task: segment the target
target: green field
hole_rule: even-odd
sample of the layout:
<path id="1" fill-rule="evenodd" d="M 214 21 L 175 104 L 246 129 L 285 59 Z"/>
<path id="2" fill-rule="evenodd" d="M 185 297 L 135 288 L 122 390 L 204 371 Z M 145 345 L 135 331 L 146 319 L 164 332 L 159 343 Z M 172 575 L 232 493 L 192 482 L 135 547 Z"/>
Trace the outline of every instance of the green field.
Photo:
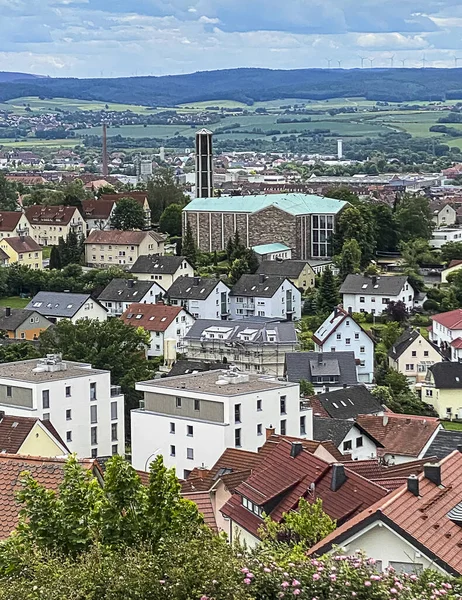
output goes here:
<path id="1" fill-rule="evenodd" d="M 0 147 L 6 147 L 27 149 L 34 148 L 72 148 L 79 144 L 81 140 L 77 139 L 48 140 L 43 139 L 30 138 L 25 140 L 17 141 L 10 139 L 0 139 Z"/>
<path id="2" fill-rule="evenodd" d="M 462 431 L 462 422 L 446 421 L 441 421 L 441 423 L 446 430 L 461 431 Z"/>
<path id="3" fill-rule="evenodd" d="M 26 298 L 22 298 L 17 296 L 9 297 L 0 298 L 0 306 L 3 307 L 20 308 L 24 308 L 29 303 L 30 299 Z"/>
<path id="4" fill-rule="evenodd" d="M 123 104 L 98 102 L 60 98 L 50 99 L 40 99 L 36 97 L 24 97 L 12 100 L 0 105 L 0 108 L 9 109 L 16 113 L 21 114 L 25 113 L 25 109 L 28 105 L 32 111 L 45 112 L 56 112 L 56 108 L 69 111 L 86 110 L 98 111 L 105 110 L 107 105 L 107 110 L 120 112 L 127 110 L 142 114 L 153 113 L 147 107 Z"/>

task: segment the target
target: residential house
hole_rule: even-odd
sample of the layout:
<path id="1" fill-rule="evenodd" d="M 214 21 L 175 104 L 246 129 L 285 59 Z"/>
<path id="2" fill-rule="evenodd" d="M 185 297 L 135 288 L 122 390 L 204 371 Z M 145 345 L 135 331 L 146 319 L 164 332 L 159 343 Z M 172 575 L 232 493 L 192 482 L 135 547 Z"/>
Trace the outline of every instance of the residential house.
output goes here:
<path id="1" fill-rule="evenodd" d="M 319 276 L 323 274 L 327 269 L 330 269 L 334 275 L 338 275 L 339 269 L 336 267 L 331 259 L 324 258 L 324 259 L 319 258 L 317 259 L 310 258 L 306 260 L 316 275 Z"/>
<path id="2" fill-rule="evenodd" d="M 148 255 L 140 256 L 130 270 L 131 274 L 140 280 L 156 281 L 164 287 L 167 291 L 178 277 L 194 277 L 194 269 L 184 256 L 163 256 L 150 254 Z"/>
<path id="3" fill-rule="evenodd" d="M 242 371 L 258 373 L 280 377 L 284 375 L 285 356 L 287 352 L 295 352 L 299 347 L 294 322 L 267 321 L 253 321 L 249 319 L 236 321 L 204 320 L 197 320 L 183 339 L 183 351 L 190 359 L 212 361 L 233 364 Z"/>
<path id="4" fill-rule="evenodd" d="M 264 443 L 266 427 L 274 427 L 282 435 L 299 436 L 302 429 L 305 437 L 312 438 L 311 411 L 303 411 L 300 407 L 298 385 L 256 375 L 231 370 L 227 371 L 209 371 L 186 376 L 172 377 L 137 383 L 135 388 L 144 394 L 144 408 L 131 411 L 132 435 L 132 463 L 135 468 L 145 470 L 155 454 L 163 455 L 166 466 L 175 467 L 178 474 L 186 478 L 193 467 L 211 467 L 226 449 L 232 447 L 255 451 Z"/>
<path id="5" fill-rule="evenodd" d="M 458 362 L 441 362 L 433 365 L 428 369 L 426 379 L 422 386 L 422 400 L 433 407 L 441 419 L 462 419 L 462 363 Z"/>
<path id="6" fill-rule="evenodd" d="M 44 316 L 53 323 L 59 322 L 64 319 L 69 320 L 75 323 L 80 320 L 87 320 L 92 319 L 100 321 L 107 321 L 107 311 L 98 301 L 94 299 L 88 294 L 79 294 L 67 292 L 57 292 L 39 291 L 25 308 L 36 312 Z"/>
<path id="7" fill-rule="evenodd" d="M 108 456 L 114 454 L 124 454 L 125 445 L 124 420 L 124 398 L 119 387 L 111 385 L 111 375 L 109 371 L 94 369 L 88 364 L 62 360 L 59 355 L 47 355 L 47 358 L 0 364 L 0 409 L 13 416 L 28 416 L 37 417 L 45 421 L 50 421 L 71 452 L 75 452 L 80 457 Z"/>
<path id="8" fill-rule="evenodd" d="M 462 240 L 462 229 L 455 227 L 453 228 L 448 228 L 434 229 L 432 232 L 432 236 L 429 242 L 431 247 L 434 249 L 440 250 L 446 244 L 450 242 L 458 242 Z"/>
<path id="9" fill-rule="evenodd" d="M 430 203 L 430 208 L 432 212 L 432 220 L 435 224 L 436 227 L 445 227 L 450 226 L 455 224 L 457 219 L 457 212 L 449 203 L 436 201 Z"/>
<path id="10" fill-rule="evenodd" d="M 357 423 L 346 419 L 317 417 L 313 416 L 313 436 L 315 440 L 322 441 L 331 441 L 338 449 L 342 454 L 350 456 L 352 460 L 365 460 L 377 457 L 378 448 L 382 448 L 384 446 Z"/>
<path id="11" fill-rule="evenodd" d="M 359 385 L 352 387 L 346 387 L 322 394 L 317 394 L 316 398 L 326 416 L 332 418 L 341 419 L 354 420 L 360 415 L 368 414 L 373 415 L 383 415 L 384 408 L 371 392 L 364 386 Z"/>
<path id="12" fill-rule="evenodd" d="M 10 261 L 8 254 L 2 250 L 0 248 L 0 266 L 7 266 L 9 263 L 9 259 Z"/>
<path id="13" fill-rule="evenodd" d="M 151 212 L 146 192 L 140 191 L 128 191 L 124 192 L 110 194 L 102 194 L 99 201 L 108 202 L 112 202 L 116 204 L 123 198 L 129 198 L 135 200 L 143 209 L 145 216 L 146 227 L 149 228 L 151 225 Z"/>
<path id="14" fill-rule="evenodd" d="M 453 430 L 440 429 L 437 433 L 427 450 L 424 457 L 428 460 L 435 458 L 439 460 L 443 459 L 455 450 L 462 448 L 462 431 L 458 430 L 453 431 Z"/>
<path id="15" fill-rule="evenodd" d="M 429 335 L 430 340 L 444 352 L 450 352 L 450 359 L 457 362 L 462 356 L 462 309 L 456 309 L 451 311 L 432 316 L 432 326 Z"/>
<path id="16" fill-rule="evenodd" d="M 288 381 L 299 382 L 302 380 L 312 383 L 316 393 L 324 393 L 336 390 L 345 387 L 358 385 L 357 365 L 355 357 L 353 352 L 336 352 L 332 353 L 308 352 L 296 352 L 285 354 L 285 376 Z"/>
<path id="17" fill-rule="evenodd" d="M 412 415 L 405 415 L 390 413 L 386 413 L 382 416 L 363 415 L 357 416 L 356 423 L 382 444 L 383 448 L 378 451 L 381 458 L 387 464 L 399 464 L 418 459 L 423 458 L 441 426 L 437 418 Z"/>
<path id="18" fill-rule="evenodd" d="M 221 319 L 226 320 L 229 315 L 229 308 L 228 297 L 230 289 L 221 279 L 194 277 L 183 276 L 175 280 L 168 290 L 167 295 L 168 301 L 175 306 L 183 306 L 195 319 Z"/>
<path id="19" fill-rule="evenodd" d="M 462 268 L 462 260 L 451 260 L 448 265 L 441 273 L 441 284 L 443 284 L 448 283 L 448 276 L 452 274 L 457 272 L 458 270 Z"/>
<path id="20" fill-rule="evenodd" d="M 388 353 L 388 361 L 389 367 L 405 375 L 411 385 L 419 384 L 425 381 L 428 368 L 432 365 L 443 360 L 443 357 L 433 344 L 423 337 L 418 329 L 408 328 L 401 335 L 392 346 Z"/>
<path id="21" fill-rule="evenodd" d="M 18 237 L 25 234 L 27 236 L 31 234 L 31 226 L 25 214 L 19 211 L 0 211 L 0 239 L 11 237 Z"/>
<path id="22" fill-rule="evenodd" d="M 121 318 L 124 323 L 137 327 L 143 327 L 150 335 L 151 343 L 147 350 L 147 357 L 158 357 L 163 356 L 168 364 L 173 363 L 176 359 L 177 350 L 182 350 L 181 342 L 193 324 L 195 319 L 184 309 L 180 307 L 165 305 L 164 303 L 152 304 L 133 303 L 126 309 Z"/>
<path id="23" fill-rule="evenodd" d="M 136 281 L 133 279 L 117 279 L 112 280 L 100 294 L 97 300 L 108 310 L 108 316 L 121 316 L 128 308 L 132 303 L 149 304 L 155 304 L 163 300 L 166 291 L 157 282 L 141 281 Z"/>
<path id="24" fill-rule="evenodd" d="M 438 463 L 425 465 L 423 473 L 418 476 L 411 474 L 406 483 L 386 497 L 371 505 L 345 523 L 340 523 L 336 530 L 317 544 L 309 551 L 311 555 L 321 555 L 331 551 L 340 546 L 346 554 L 351 554 L 359 550 L 376 561 L 375 566 L 380 570 L 391 567 L 399 572 L 418 573 L 427 568 L 458 577 L 462 574 L 462 531 L 460 519 L 461 509 L 462 481 L 460 477 L 462 466 L 462 453 L 455 451 Z"/>
<path id="25" fill-rule="evenodd" d="M 266 260 L 261 263 L 257 271 L 258 274 L 262 273 L 267 276 L 275 276 L 284 277 L 288 279 L 293 283 L 295 287 L 301 291 L 307 291 L 315 286 L 315 274 L 312 268 L 307 261 L 295 260 L 290 259 L 286 260 L 277 259 L 275 260 Z"/>
<path id="26" fill-rule="evenodd" d="M 230 312 L 231 318 L 237 319 L 259 317 L 279 318 L 285 320 L 293 321 L 301 318 L 301 293 L 287 277 L 269 276 L 261 274 L 243 274 L 229 292 Z"/>
<path id="27" fill-rule="evenodd" d="M 358 378 L 361 383 L 373 383 L 374 371 L 374 353 L 375 341 L 371 334 L 364 329 L 352 316 L 341 307 L 337 307 L 322 324 L 313 335 L 313 339 L 315 346 L 315 351 L 320 352 L 324 352 L 353 351 L 358 362 Z"/>
<path id="28" fill-rule="evenodd" d="M 115 205 L 114 201 L 109 201 L 100 199 L 98 200 L 82 200 L 82 212 L 86 225 L 87 234 L 94 229 L 99 230 L 107 230 L 111 229 L 111 218 Z"/>
<path id="29" fill-rule="evenodd" d="M 52 322 L 35 310 L 17 309 L 13 309 L 10 307 L 0 308 L 0 331 L 5 332 L 8 339 L 29 340 L 37 340 L 41 333 L 50 327 Z"/>
<path id="30" fill-rule="evenodd" d="M 409 312 L 413 309 L 415 292 L 408 280 L 407 276 L 401 275 L 379 276 L 374 276 L 370 277 L 361 275 L 353 275 L 351 274 L 347 276 L 340 289 L 340 293 L 343 299 L 343 307 L 350 313 L 368 313 L 379 316 L 386 311 L 390 302 L 403 302 Z"/>
<path id="31" fill-rule="evenodd" d="M 230 533 L 229 538 L 231 543 L 238 539 L 253 548 L 260 541 L 259 530 L 263 523 L 264 514 L 268 516 L 274 521 L 281 522 L 286 513 L 297 509 L 301 498 L 311 503 L 318 499 L 322 500 L 324 512 L 341 525 L 386 496 L 388 491 L 377 484 L 362 477 L 340 463 L 329 463 L 305 450 L 301 443 L 283 440 L 277 445 L 254 470 L 249 478 L 237 487 L 232 497 L 221 509 L 224 516 L 230 520 Z"/>
<path id="32" fill-rule="evenodd" d="M 69 455 L 69 450 L 55 429 L 50 421 L 41 419 L 36 417 L 12 415 L 6 415 L 4 411 L 0 411 L 0 450 L 1 454 L 17 454 L 41 457 L 55 457 Z"/>
<path id="33" fill-rule="evenodd" d="M 42 247 L 29 236 L 21 236 L 19 237 L 7 237 L 0 240 L 0 249 L 8 256 L 7 265 L 18 264 L 26 266 L 34 270 L 39 270 L 43 268 Z"/>
<path id="34" fill-rule="evenodd" d="M 89 266 L 101 268 L 105 268 L 116 265 L 126 267 L 130 267 L 134 264 L 140 256 L 157 253 L 162 255 L 164 251 L 164 236 L 153 231 L 126 231 L 112 230 L 108 231 L 98 230 L 92 230 L 84 242 L 85 250 L 85 263 Z"/>
<path id="35" fill-rule="evenodd" d="M 25 214 L 27 219 L 30 224 L 30 231 L 29 235 L 39 244 L 43 246 L 57 245 L 60 238 L 66 239 L 71 232 L 80 237 L 84 237 L 86 233 L 86 225 L 84 220 L 78 209 L 73 206 L 51 205 L 31 205 L 25 209 Z"/>
<path id="36" fill-rule="evenodd" d="M 284 244 L 280 243 L 271 243 L 251 247 L 257 256 L 259 261 L 270 261 L 292 259 L 292 251 L 289 247 Z"/>

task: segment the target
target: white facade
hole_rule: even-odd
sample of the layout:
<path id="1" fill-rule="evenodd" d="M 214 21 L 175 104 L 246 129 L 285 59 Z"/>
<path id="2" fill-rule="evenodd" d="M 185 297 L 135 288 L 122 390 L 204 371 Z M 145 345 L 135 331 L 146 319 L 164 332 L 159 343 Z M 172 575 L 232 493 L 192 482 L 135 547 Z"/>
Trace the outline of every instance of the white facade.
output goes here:
<path id="1" fill-rule="evenodd" d="M 432 324 L 432 329 L 430 332 L 430 340 L 439 347 L 450 345 L 455 340 L 462 337 L 462 328 L 451 328 L 447 327 L 433 319 Z M 452 352 L 457 349 L 452 348 Z M 457 359 L 451 359 L 456 361 Z"/>
<path id="2" fill-rule="evenodd" d="M 412 310 L 414 306 L 414 290 L 407 280 L 397 296 L 370 295 L 361 293 L 349 294 L 351 293 L 343 293 L 343 307 L 350 312 L 357 312 L 374 314 L 378 316 L 386 311 L 389 303 L 401 301 L 405 304 L 408 311 Z"/>
<path id="3" fill-rule="evenodd" d="M 194 275 L 194 269 L 185 259 L 174 273 L 166 273 L 158 269 L 153 269 L 152 273 L 138 272 L 132 268 L 130 271 L 139 281 L 155 281 L 161 285 L 166 290 L 180 277 L 184 276 L 193 277 Z"/>
<path id="4" fill-rule="evenodd" d="M 114 298 L 114 300 L 99 300 L 102 305 L 106 308 L 110 317 L 114 317 L 122 315 L 135 300 L 133 298 L 128 301 L 120 301 Z M 152 304 L 156 304 L 163 298 L 165 291 L 161 286 L 156 283 L 153 283 L 148 291 L 145 295 L 136 298 L 136 303 Z"/>
<path id="5" fill-rule="evenodd" d="M 442 228 L 433 230 L 432 235 L 430 242 L 430 246 L 434 249 L 440 249 L 446 244 L 450 242 L 457 242 L 462 241 L 462 228 Z"/>
<path id="6" fill-rule="evenodd" d="M 435 211 L 432 219 L 437 227 L 446 226 L 450 226 L 455 224 L 457 220 L 457 212 L 451 205 L 447 204 L 439 210 Z"/>
<path id="7" fill-rule="evenodd" d="M 377 445 L 357 427 L 353 426 L 344 438 L 338 448 L 340 452 L 345 455 L 351 455 L 351 460 L 365 460 L 377 457 Z"/>
<path id="8" fill-rule="evenodd" d="M 170 304 L 177 306 L 182 306 L 196 319 L 220 319 L 228 317 L 229 303 L 229 287 L 220 280 L 211 294 L 207 297 L 201 300 L 193 299 L 183 299 L 170 297 Z"/>
<path id="9" fill-rule="evenodd" d="M 169 352 L 168 348 L 169 344 L 172 344 L 175 351 L 182 352 L 182 340 L 192 326 L 195 320 L 189 313 L 184 310 L 182 310 L 172 323 L 167 328 L 165 331 L 149 331 L 151 339 L 150 345 L 147 351 L 147 356 L 151 358 L 153 357 L 166 356 Z"/>
<path id="10" fill-rule="evenodd" d="M 210 468 L 218 459 L 226 448 L 235 447 L 255 452 L 265 442 L 265 428 L 274 427 L 277 433 L 312 439 L 312 412 L 308 410 L 300 411 L 299 385 L 282 382 L 272 378 L 263 378 L 240 373 L 228 375 L 222 371 L 215 371 L 136 384 L 136 389 L 145 393 L 144 410 L 132 410 L 132 463 L 135 469 L 145 470 L 156 454 L 162 454 L 167 467 L 175 467 L 179 477 L 184 477 L 195 467 L 203 466 Z M 227 383 L 227 377 L 239 377 L 242 383 Z"/>
<path id="11" fill-rule="evenodd" d="M 246 317 L 259 317 L 280 318 L 284 320 L 299 320 L 301 317 L 301 292 L 286 278 L 272 297 L 254 297 L 233 295 L 229 295 L 231 319 L 240 319 Z"/>
<path id="12" fill-rule="evenodd" d="M 22 361 L 0 366 L 0 409 L 11 415 L 37 417 L 51 422 L 69 449 L 81 458 L 112 455 L 125 453 L 124 398 L 119 388 L 110 384 L 111 372 L 93 369 L 91 365 L 57 360 L 58 364 L 65 365 L 66 369 L 53 372 L 43 372 L 37 373 L 33 371 L 41 361 L 35 360 Z"/>

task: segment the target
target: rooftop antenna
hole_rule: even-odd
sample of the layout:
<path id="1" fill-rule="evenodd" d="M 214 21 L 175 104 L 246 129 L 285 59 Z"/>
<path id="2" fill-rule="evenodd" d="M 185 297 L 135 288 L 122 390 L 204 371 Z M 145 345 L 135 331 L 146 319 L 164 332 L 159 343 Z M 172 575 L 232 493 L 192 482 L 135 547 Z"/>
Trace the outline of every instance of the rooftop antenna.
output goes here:
<path id="1" fill-rule="evenodd" d="M 364 62 L 366 59 L 366 57 L 359 56 L 359 57 L 361 61 L 361 68 L 364 68 Z"/>
<path id="2" fill-rule="evenodd" d="M 391 55 L 389 59 L 390 61 L 390 65 L 392 69 L 394 66 L 394 60 L 395 56 L 393 53 L 392 57 Z"/>
<path id="3" fill-rule="evenodd" d="M 332 68 L 331 67 L 332 59 L 325 58 L 327 59 L 324 60 L 326 60 L 328 65 L 328 69 Z"/>
<path id="4" fill-rule="evenodd" d="M 370 63 L 370 68 L 373 68 L 373 63 L 375 60 L 375 58 L 370 58 L 368 59 Z"/>

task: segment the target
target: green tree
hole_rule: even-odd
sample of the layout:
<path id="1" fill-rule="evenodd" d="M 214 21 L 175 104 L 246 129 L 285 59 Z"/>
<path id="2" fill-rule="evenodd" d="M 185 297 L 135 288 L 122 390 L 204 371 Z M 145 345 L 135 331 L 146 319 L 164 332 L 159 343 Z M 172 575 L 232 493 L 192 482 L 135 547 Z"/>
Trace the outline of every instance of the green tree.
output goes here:
<path id="1" fill-rule="evenodd" d="M 117 202 L 111 217 L 111 225 L 114 229 L 121 230 L 143 229 L 146 224 L 144 209 L 134 198 L 124 197 Z"/>
<path id="2" fill-rule="evenodd" d="M 442 246 L 441 251 L 441 260 L 448 264 L 453 260 L 462 260 L 462 242 L 448 242 Z"/>
<path id="3" fill-rule="evenodd" d="M 228 274 L 229 284 L 233 285 L 239 280 L 242 275 L 250 272 L 249 266 L 247 260 L 244 258 L 235 258 L 232 263 Z"/>
<path id="4" fill-rule="evenodd" d="M 350 188 L 346 186 L 339 186 L 341 187 L 330 188 L 325 194 L 326 197 L 342 200 L 349 203 L 353 206 L 359 205 L 361 201 L 356 193 L 352 192 Z"/>
<path id="5" fill-rule="evenodd" d="M 336 265 L 339 269 L 339 277 L 343 280 L 350 274 L 359 273 L 361 262 L 361 250 L 358 242 L 354 239 L 349 239 L 344 242 L 340 255 L 335 258 Z"/>
<path id="6" fill-rule="evenodd" d="M 376 248 L 375 227 L 373 216 L 369 205 L 362 203 L 357 206 L 349 206 L 342 211 L 338 220 L 337 232 L 334 236 L 334 248 L 337 253 L 341 252 L 344 242 L 353 239 L 358 243 L 361 251 L 361 266 L 364 267 L 374 258 Z"/>
<path id="7" fill-rule="evenodd" d="M 4 175 L 0 173 L 0 210 L 5 211 L 14 211 L 18 209 L 18 203 L 17 201 L 18 195 L 14 184 L 8 181 Z"/>
<path id="8" fill-rule="evenodd" d="M 159 227 L 161 231 L 170 235 L 171 236 L 181 236 L 182 232 L 182 206 L 178 204 L 171 204 L 166 207 L 161 216 L 159 222 Z"/>
<path id="9" fill-rule="evenodd" d="M 440 262 L 429 244 L 428 240 L 420 238 L 418 238 L 408 242 L 404 242 L 400 244 L 400 252 L 405 264 L 404 263 L 405 268 L 413 271 L 418 272 L 420 266 L 427 264 L 435 264 Z"/>
<path id="10" fill-rule="evenodd" d="M 192 230 L 189 220 L 188 219 L 186 226 L 185 232 L 182 243 L 182 251 L 183 255 L 187 258 L 191 265 L 195 266 L 197 261 L 197 255 L 198 253 Z"/>
<path id="11" fill-rule="evenodd" d="M 385 346 L 387 350 L 390 350 L 396 341 L 403 332 L 402 326 L 398 322 L 392 321 L 382 327 L 380 331 L 380 337 L 382 342 Z"/>
<path id="12" fill-rule="evenodd" d="M 185 206 L 189 199 L 184 193 L 183 190 L 175 181 L 174 175 L 172 169 L 160 169 L 154 178 L 148 181 L 147 186 L 147 196 L 151 212 L 152 222 L 157 223 L 164 210 L 171 204 L 177 204 L 181 206 Z"/>
<path id="13" fill-rule="evenodd" d="M 376 243 L 376 247 L 377 251 L 382 252 L 394 251 L 397 247 L 397 237 L 395 227 L 393 221 L 393 212 L 391 207 L 383 203 L 376 203 L 371 205 L 371 212 L 373 217 Z"/>
<path id="14" fill-rule="evenodd" d="M 408 313 L 407 308 L 404 302 L 400 300 L 396 301 L 390 301 L 386 309 L 386 313 L 389 320 L 394 322 L 403 323 L 409 317 Z"/>
<path id="15" fill-rule="evenodd" d="M 307 397 L 315 395 L 315 392 L 314 387 L 312 383 L 304 379 L 303 379 L 299 381 L 300 389 L 300 394 Z"/>
<path id="16" fill-rule="evenodd" d="M 83 183 L 81 179 L 76 179 L 62 186 L 62 191 L 64 195 L 64 204 L 77 207 L 82 214 L 82 201 L 92 196 L 85 188 Z"/>
<path id="17" fill-rule="evenodd" d="M 339 298 L 338 291 L 334 276 L 330 268 L 327 268 L 323 273 L 320 279 L 319 287 L 317 293 L 317 308 L 319 313 L 324 314 L 329 314 L 339 303 Z"/>
<path id="18" fill-rule="evenodd" d="M 51 249 L 50 257 L 49 262 L 49 268 L 52 269 L 61 269 L 62 266 L 61 261 L 61 255 L 58 246 L 54 245 Z"/>
<path id="19" fill-rule="evenodd" d="M 406 242 L 420 238 L 427 240 L 431 238 L 432 231 L 434 226 L 432 219 L 432 214 L 429 199 L 423 196 L 418 196 L 411 194 L 405 194 L 400 198 L 395 211 L 394 220 L 400 242 Z"/>

